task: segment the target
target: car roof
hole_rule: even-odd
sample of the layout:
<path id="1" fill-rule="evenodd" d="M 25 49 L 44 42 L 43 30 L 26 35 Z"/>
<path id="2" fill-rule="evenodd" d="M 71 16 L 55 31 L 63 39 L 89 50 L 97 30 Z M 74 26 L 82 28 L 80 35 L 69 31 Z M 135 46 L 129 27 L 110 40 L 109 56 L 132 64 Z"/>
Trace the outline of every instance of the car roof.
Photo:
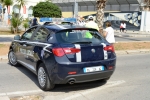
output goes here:
<path id="1" fill-rule="evenodd" d="M 67 29 L 72 29 L 81 28 L 86 29 L 90 29 L 92 28 L 83 27 L 85 26 L 73 25 L 60 25 L 56 24 L 52 24 L 50 25 L 44 25 L 45 27 L 51 30 L 55 30 L 55 32 Z"/>

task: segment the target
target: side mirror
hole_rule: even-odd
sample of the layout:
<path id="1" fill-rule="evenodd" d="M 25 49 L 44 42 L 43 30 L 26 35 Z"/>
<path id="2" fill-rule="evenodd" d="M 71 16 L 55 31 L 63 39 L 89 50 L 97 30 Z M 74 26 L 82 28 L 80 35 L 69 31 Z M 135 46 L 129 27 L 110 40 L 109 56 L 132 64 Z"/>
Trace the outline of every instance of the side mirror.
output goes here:
<path id="1" fill-rule="evenodd" d="M 14 35 L 14 40 L 20 40 L 21 39 L 20 35 L 16 35 L 15 37 Z"/>

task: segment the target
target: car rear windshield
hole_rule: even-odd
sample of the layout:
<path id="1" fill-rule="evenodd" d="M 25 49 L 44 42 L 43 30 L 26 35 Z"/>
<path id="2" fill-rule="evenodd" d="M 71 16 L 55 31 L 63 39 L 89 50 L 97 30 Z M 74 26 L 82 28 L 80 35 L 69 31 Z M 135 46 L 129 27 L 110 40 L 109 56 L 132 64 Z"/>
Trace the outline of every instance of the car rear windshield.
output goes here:
<path id="1" fill-rule="evenodd" d="M 100 35 L 101 34 L 97 32 L 99 31 L 92 29 L 69 29 L 61 31 L 60 31 L 56 33 L 56 38 L 59 43 L 67 43 L 82 44 L 92 44 L 90 43 L 94 44 L 98 44 L 97 43 L 99 44 L 105 41 L 105 39 Z"/>

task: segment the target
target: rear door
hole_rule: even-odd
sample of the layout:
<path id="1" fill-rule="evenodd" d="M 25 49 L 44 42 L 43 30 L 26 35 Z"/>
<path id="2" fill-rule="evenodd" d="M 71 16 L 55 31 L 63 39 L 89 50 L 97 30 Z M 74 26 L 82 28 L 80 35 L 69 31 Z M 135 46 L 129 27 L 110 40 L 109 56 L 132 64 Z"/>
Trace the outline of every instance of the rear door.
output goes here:
<path id="1" fill-rule="evenodd" d="M 66 55 L 71 62 L 85 62 L 98 61 L 106 59 L 108 59 L 108 53 L 106 49 L 107 45 L 105 44 L 108 44 L 105 39 L 101 36 L 99 34 L 96 30 L 92 29 L 70 29 L 66 30 L 65 30 L 55 34 L 58 40 Z"/>
<path id="2" fill-rule="evenodd" d="M 36 64 L 36 62 L 39 58 L 38 57 L 42 55 L 37 55 L 38 53 L 36 52 L 41 52 L 44 46 L 45 47 L 47 44 L 47 37 L 49 34 L 49 30 L 45 29 L 47 28 L 41 27 L 40 27 L 35 33 L 33 37 L 31 42 L 27 43 L 27 51 L 33 53 L 31 54 L 29 53 L 27 60 L 26 58 L 27 63 L 33 66 L 37 65 Z"/>

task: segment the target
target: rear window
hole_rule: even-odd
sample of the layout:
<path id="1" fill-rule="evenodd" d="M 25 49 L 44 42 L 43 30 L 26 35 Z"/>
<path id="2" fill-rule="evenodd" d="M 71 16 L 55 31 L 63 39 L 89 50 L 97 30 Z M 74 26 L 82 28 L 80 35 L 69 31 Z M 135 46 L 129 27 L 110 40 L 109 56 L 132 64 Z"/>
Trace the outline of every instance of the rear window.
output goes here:
<path id="1" fill-rule="evenodd" d="M 58 42 L 61 43 L 71 43 L 78 44 L 76 43 L 83 44 L 89 43 L 96 44 L 98 43 L 99 44 L 105 41 L 104 38 L 102 38 L 98 32 L 99 31 L 97 31 L 93 29 L 66 29 L 68 30 L 64 30 L 56 33 L 56 37 Z"/>

